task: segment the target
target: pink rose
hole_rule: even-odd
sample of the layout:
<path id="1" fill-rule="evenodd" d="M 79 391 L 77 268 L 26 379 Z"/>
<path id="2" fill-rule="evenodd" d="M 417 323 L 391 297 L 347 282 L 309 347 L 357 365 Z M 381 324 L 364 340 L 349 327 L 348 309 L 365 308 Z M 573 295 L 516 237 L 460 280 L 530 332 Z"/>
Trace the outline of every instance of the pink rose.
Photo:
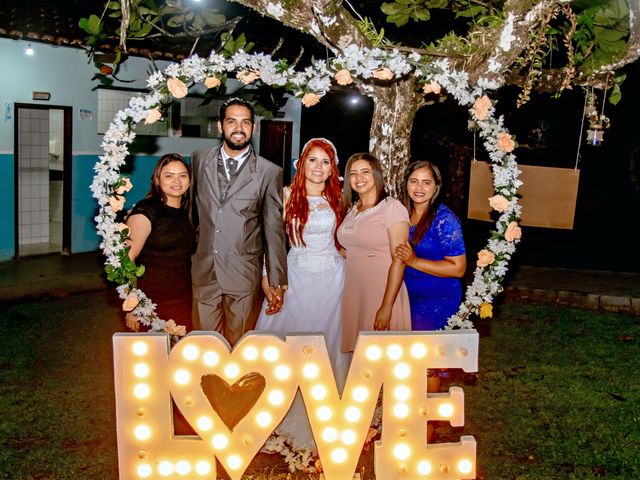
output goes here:
<path id="1" fill-rule="evenodd" d="M 147 124 L 152 124 L 159 120 L 162 116 L 160 110 L 157 108 L 153 108 L 155 109 L 150 110 L 145 119 L 144 123 Z"/>
<path id="2" fill-rule="evenodd" d="M 424 94 L 434 93 L 438 95 L 441 91 L 441 87 L 438 83 L 434 81 L 429 81 L 431 82 L 427 83 L 423 86 L 423 90 Z"/>
<path id="3" fill-rule="evenodd" d="M 124 206 L 125 200 L 124 196 L 118 195 L 114 195 L 109 197 L 109 204 L 114 212 L 117 212 L 121 210 Z"/>
<path id="4" fill-rule="evenodd" d="M 167 87 L 170 93 L 176 98 L 182 98 L 186 96 L 188 92 L 188 88 L 186 84 L 180 80 L 176 78 L 169 78 L 167 81 Z"/>
<path id="5" fill-rule="evenodd" d="M 121 179 L 124 181 L 124 185 L 119 186 L 115 191 L 118 195 L 122 195 L 126 192 L 130 191 L 131 190 L 133 186 L 129 178 L 125 177 Z"/>
<path id="6" fill-rule="evenodd" d="M 139 300 L 137 296 L 134 292 L 130 293 L 129 293 L 127 297 L 124 301 L 122 307 L 123 311 L 128 312 L 132 311 L 138 304 Z"/>
<path id="7" fill-rule="evenodd" d="M 238 72 L 236 76 L 236 78 L 246 85 L 251 83 L 260 78 L 260 76 L 258 72 L 251 70 L 253 71 L 248 71 Z"/>
<path id="8" fill-rule="evenodd" d="M 498 149 L 504 152 L 511 152 L 515 147 L 515 143 L 510 134 L 504 132 L 498 133 L 497 141 L 497 145 Z"/>
<path id="9" fill-rule="evenodd" d="M 186 327 L 182 325 L 177 325 L 173 319 L 171 319 L 166 322 L 164 329 L 169 335 L 176 336 L 182 336 L 186 335 Z"/>
<path id="10" fill-rule="evenodd" d="M 491 106 L 491 102 L 489 98 L 485 95 L 477 99 L 474 103 L 473 108 L 475 115 L 478 120 L 483 120 L 487 118 L 489 110 Z"/>
<path id="11" fill-rule="evenodd" d="M 506 198 L 501 195 L 496 195 L 489 198 L 489 203 L 491 207 L 495 210 L 499 212 L 504 212 L 508 207 L 510 203 Z"/>
<path id="12" fill-rule="evenodd" d="M 521 239 L 522 233 L 521 229 L 516 222 L 511 222 L 508 226 L 505 232 L 505 239 L 510 242 L 514 242 L 512 241 L 517 240 Z"/>
<path id="13" fill-rule="evenodd" d="M 210 76 L 205 79 L 204 84 L 208 89 L 214 88 L 218 87 L 221 83 L 221 81 L 215 76 Z"/>
<path id="14" fill-rule="evenodd" d="M 305 93 L 301 100 L 302 104 L 306 107 L 310 107 L 315 105 L 320 102 L 320 97 L 316 94 L 312 92 L 307 92 L 309 93 Z"/>
<path id="15" fill-rule="evenodd" d="M 488 250 L 484 249 L 482 249 L 477 254 L 478 258 L 477 265 L 480 267 L 485 267 L 491 264 L 495 261 L 495 257 L 494 253 Z"/>
<path id="16" fill-rule="evenodd" d="M 383 68 L 379 68 L 375 70 L 372 72 L 372 76 L 377 79 L 384 80 L 391 80 L 394 76 L 394 75 L 388 68 L 384 67 Z"/>
<path id="17" fill-rule="evenodd" d="M 353 80 L 349 71 L 350 70 L 344 69 L 340 69 L 334 76 L 334 78 L 339 85 L 346 85 L 350 84 L 354 81 Z"/>

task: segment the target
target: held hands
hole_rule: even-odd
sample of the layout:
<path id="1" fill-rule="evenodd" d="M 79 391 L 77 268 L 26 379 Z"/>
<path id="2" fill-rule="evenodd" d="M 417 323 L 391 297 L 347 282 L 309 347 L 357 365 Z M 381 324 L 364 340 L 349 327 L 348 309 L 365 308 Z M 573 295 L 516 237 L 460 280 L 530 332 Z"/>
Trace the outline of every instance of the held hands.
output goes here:
<path id="1" fill-rule="evenodd" d="M 392 310 L 392 306 L 386 307 L 388 306 L 381 306 L 376 313 L 374 324 L 374 330 L 379 331 L 386 331 L 390 330 L 390 323 Z"/>
<path id="2" fill-rule="evenodd" d="M 404 244 L 400 244 L 395 247 L 394 252 L 394 256 L 398 258 L 404 262 L 408 266 L 412 266 L 416 260 L 416 256 L 414 251 L 410 244 L 407 242 Z"/>
<path id="3" fill-rule="evenodd" d="M 265 311 L 266 315 L 271 315 L 277 313 L 281 310 L 283 304 L 284 298 L 285 289 L 280 286 L 276 287 L 271 285 L 269 288 L 269 293 L 266 295 L 268 303 L 267 309 Z"/>

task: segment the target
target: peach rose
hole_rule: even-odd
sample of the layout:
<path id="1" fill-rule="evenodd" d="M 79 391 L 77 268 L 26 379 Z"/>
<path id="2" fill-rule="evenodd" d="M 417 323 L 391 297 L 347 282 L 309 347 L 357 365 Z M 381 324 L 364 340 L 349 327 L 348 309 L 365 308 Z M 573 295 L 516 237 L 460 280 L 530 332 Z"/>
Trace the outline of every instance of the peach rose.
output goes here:
<path id="1" fill-rule="evenodd" d="M 125 316 L 126 326 L 133 331 L 138 332 L 140 329 L 140 322 L 137 318 L 133 312 L 127 312 Z"/>
<path id="2" fill-rule="evenodd" d="M 320 97 L 316 94 L 312 92 L 307 92 L 309 93 L 305 93 L 301 100 L 302 104 L 306 107 L 310 107 L 315 105 L 320 102 Z"/>
<path id="3" fill-rule="evenodd" d="M 164 329 L 169 335 L 178 336 L 182 336 L 186 335 L 186 327 L 182 325 L 177 325 L 173 319 L 171 319 L 166 322 Z"/>
<path id="4" fill-rule="evenodd" d="M 167 87 L 170 93 L 176 98 L 182 98 L 186 96 L 188 92 L 188 88 L 186 84 L 180 80 L 176 78 L 169 78 L 167 81 Z"/>
<path id="5" fill-rule="evenodd" d="M 344 69 L 340 69 L 334 76 L 334 78 L 339 85 L 346 85 L 350 84 L 354 81 L 353 80 L 349 71 L 350 70 Z"/>
<path id="6" fill-rule="evenodd" d="M 114 212 L 117 212 L 121 210 L 124 206 L 125 200 L 124 196 L 119 195 L 109 196 L 109 204 Z"/>
<path id="7" fill-rule="evenodd" d="M 510 203 L 506 198 L 501 195 L 496 195 L 489 198 L 489 203 L 491 207 L 495 210 L 499 212 L 504 212 L 508 207 Z"/>
<path id="8" fill-rule="evenodd" d="M 394 75 L 388 68 L 384 67 L 383 68 L 379 68 L 375 70 L 372 72 L 372 76 L 377 79 L 384 80 L 391 80 L 394 76 Z"/>
<path id="9" fill-rule="evenodd" d="M 423 90 L 424 94 L 434 93 L 438 95 L 441 91 L 441 87 L 437 82 L 433 81 L 427 83 L 423 86 Z"/>
<path id="10" fill-rule="evenodd" d="M 128 312 L 132 311 L 138 304 L 139 300 L 136 294 L 132 292 L 133 293 L 129 293 L 127 297 L 124 301 L 122 307 L 123 311 Z"/>
<path id="11" fill-rule="evenodd" d="M 495 257 L 494 253 L 488 250 L 484 249 L 482 249 L 477 254 L 478 258 L 477 265 L 480 267 L 485 267 L 491 264 L 495 261 Z"/>
<path id="12" fill-rule="evenodd" d="M 491 102 L 489 98 L 485 95 L 477 99 L 474 103 L 473 108 L 475 115 L 478 120 L 483 120 L 487 118 L 489 110 L 491 106 Z"/>
<path id="13" fill-rule="evenodd" d="M 246 85 L 251 83 L 260 78 L 260 76 L 258 72 L 252 70 L 250 71 L 237 72 L 236 78 Z"/>
<path id="14" fill-rule="evenodd" d="M 497 145 L 498 149 L 504 152 L 511 152 L 515 147 L 515 143 L 511 135 L 505 132 L 498 133 L 497 141 Z"/>
<path id="15" fill-rule="evenodd" d="M 221 83 L 221 81 L 215 76 L 210 76 L 205 79 L 204 84 L 208 89 L 214 88 L 218 87 Z"/>
<path id="16" fill-rule="evenodd" d="M 517 240 L 521 239 L 522 233 L 521 229 L 516 222 L 510 222 L 505 232 L 505 239 L 510 242 L 514 242 L 512 241 Z"/>
<path id="17" fill-rule="evenodd" d="M 480 312 L 479 310 L 480 318 L 491 318 L 493 313 L 492 310 L 492 306 L 490 303 L 484 302 L 480 305 Z"/>
<path id="18" fill-rule="evenodd" d="M 130 191 L 131 190 L 133 186 L 129 178 L 125 176 L 122 180 L 124 181 L 124 185 L 119 186 L 116 190 L 115 193 L 119 194 L 117 195 L 122 195 L 126 192 Z"/>
<path id="19" fill-rule="evenodd" d="M 146 117 L 144 121 L 145 124 L 152 124 L 159 120 L 162 116 L 160 110 L 157 108 L 153 108 L 155 109 L 150 110 Z"/>

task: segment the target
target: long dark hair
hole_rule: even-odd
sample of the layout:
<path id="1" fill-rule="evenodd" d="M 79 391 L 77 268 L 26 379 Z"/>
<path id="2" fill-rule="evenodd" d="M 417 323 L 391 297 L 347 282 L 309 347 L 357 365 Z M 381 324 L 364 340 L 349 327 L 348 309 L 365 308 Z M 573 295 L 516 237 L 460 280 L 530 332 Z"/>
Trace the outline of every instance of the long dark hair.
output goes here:
<path id="1" fill-rule="evenodd" d="M 291 184 L 291 195 L 286 206 L 285 223 L 286 232 L 293 245 L 300 243 L 306 247 L 303 236 L 303 231 L 309 216 L 309 207 L 306 188 L 306 178 L 304 172 L 305 164 L 312 149 L 319 148 L 328 155 L 331 165 L 331 172 L 326 181 L 322 196 L 326 199 L 336 216 L 336 232 L 341 223 L 344 216 L 344 210 L 342 206 L 341 185 L 340 185 L 337 153 L 332 143 L 322 138 L 314 138 L 306 144 L 296 166 L 296 173 Z M 340 246 L 334 234 L 334 241 L 338 250 Z"/>
<path id="2" fill-rule="evenodd" d="M 175 162 L 182 163 L 186 168 L 189 178 L 189 183 L 191 183 L 192 175 L 191 167 L 182 156 L 176 153 L 169 153 L 162 156 L 157 163 L 151 176 L 151 186 L 149 191 L 143 199 L 154 200 L 164 203 L 166 202 L 166 196 L 160 187 L 160 176 L 163 168 L 170 163 Z M 180 208 L 185 210 L 190 213 L 191 211 L 191 188 L 188 188 L 181 198 Z"/>
<path id="3" fill-rule="evenodd" d="M 352 190 L 349 172 L 352 166 L 356 161 L 361 160 L 368 162 L 371 168 L 377 195 L 375 205 L 388 196 L 384 184 L 384 175 L 379 160 L 373 155 L 369 153 L 355 153 L 349 158 L 345 167 L 344 173 L 343 202 L 347 212 L 359 198 L 358 194 Z"/>
<path id="4" fill-rule="evenodd" d="M 437 211 L 442 202 L 440 195 L 442 188 L 442 176 L 438 166 L 429 161 L 419 160 L 409 164 L 405 173 L 402 194 L 402 200 L 410 215 L 415 209 L 414 204 L 409 195 L 407 187 L 409 179 L 412 173 L 419 169 L 425 168 L 430 171 L 435 183 L 435 188 L 432 196 L 426 209 L 421 216 L 412 235 L 411 242 L 412 245 L 417 245 L 428 230 L 434 219 Z"/>

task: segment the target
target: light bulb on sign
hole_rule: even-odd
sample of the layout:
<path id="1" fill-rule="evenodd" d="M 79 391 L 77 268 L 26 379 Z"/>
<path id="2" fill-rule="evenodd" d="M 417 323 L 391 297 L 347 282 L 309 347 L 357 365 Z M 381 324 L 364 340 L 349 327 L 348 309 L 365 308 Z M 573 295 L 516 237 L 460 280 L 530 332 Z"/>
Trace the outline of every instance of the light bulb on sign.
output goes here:
<path id="1" fill-rule="evenodd" d="M 175 468 L 177 474 L 178 472 L 178 475 L 183 475 L 181 476 L 188 475 L 191 471 L 192 467 L 190 463 L 189 462 L 185 460 L 180 460 L 182 461 L 177 462 Z"/>
<path id="2" fill-rule="evenodd" d="M 201 461 L 196 464 L 195 469 L 198 474 L 202 476 L 206 475 L 210 473 L 212 468 L 210 463 L 206 461 Z"/>

